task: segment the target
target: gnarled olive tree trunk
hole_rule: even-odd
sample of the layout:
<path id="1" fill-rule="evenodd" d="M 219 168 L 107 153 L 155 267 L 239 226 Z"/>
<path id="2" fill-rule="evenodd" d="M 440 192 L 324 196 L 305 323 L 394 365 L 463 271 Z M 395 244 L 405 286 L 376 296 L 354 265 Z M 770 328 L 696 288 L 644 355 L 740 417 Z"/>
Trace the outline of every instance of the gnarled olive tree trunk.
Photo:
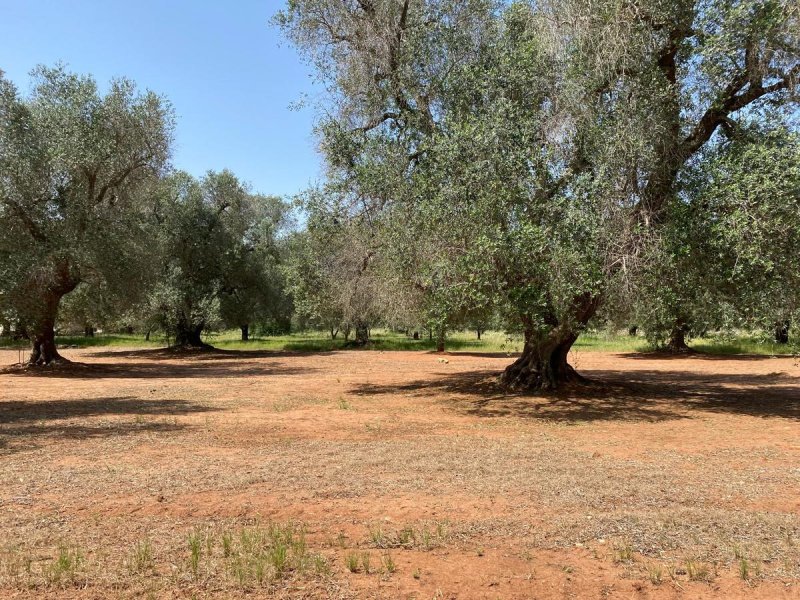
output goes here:
<path id="1" fill-rule="evenodd" d="M 502 383 L 516 389 L 551 391 L 570 383 L 583 383 L 587 382 L 568 362 L 568 355 L 571 348 L 588 322 L 598 309 L 600 296 L 585 294 L 575 300 L 571 318 L 562 322 L 552 321 L 548 332 L 536 334 L 529 318 L 523 318 L 525 339 L 522 355 L 513 363 L 507 367 L 501 378 Z"/>
<path id="2" fill-rule="evenodd" d="M 175 347 L 206 349 L 213 347 L 203 341 L 201 337 L 202 332 L 206 323 L 192 324 L 185 320 L 180 320 L 176 328 Z"/>
<path id="3" fill-rule="evenodd" d="M 781 344 L 788 344 L 789 340 L 790 321 L 787 320 L 782 322 L 779 321 L 774 324 L 774 338 L 776 343 Z"/>
<path id="4" fill-rule="evenodd" d="M 37 324 L 31 334 L 32 347 L 29 361 L 29 365 L 34 366 L 40 366 L 47 365 L 65 360 L 58 352 L 55 341 L 54 317 Z"/>
<path id="5" fill-rule="evenodd" d="M 367 323 L 359 319 L 355 324 L 355 337 L 354 344 L 360 346 L 366 345 L 369 341 L 369 327 Z"/>
<path id="6" fill-rule="evenodd" d="M 670 333 L 670 335 L 665 348 L 668 352 L 675 353 L 689 353 L 692 351 L 686 342 L 686 337 L 689 331 L 688 325 L 683 320 L 678 320 L 674 325 Z"/>
<path id="7" fill-rule="evenodd" d="M 80 282 L 80 278 L 71 269 L 68 260 L 61 260 L 55 266 L 52 279 L 43 290 L 33 283 L 27 287 L 28 295 L 25 301 L 27 329 L 32 346 L 28 365 L 33 366 L 43 366 L 62 361 L 67 362 L 58 352 L 55 341 L 55 325 L 61 298 L 75 289 Z"/>

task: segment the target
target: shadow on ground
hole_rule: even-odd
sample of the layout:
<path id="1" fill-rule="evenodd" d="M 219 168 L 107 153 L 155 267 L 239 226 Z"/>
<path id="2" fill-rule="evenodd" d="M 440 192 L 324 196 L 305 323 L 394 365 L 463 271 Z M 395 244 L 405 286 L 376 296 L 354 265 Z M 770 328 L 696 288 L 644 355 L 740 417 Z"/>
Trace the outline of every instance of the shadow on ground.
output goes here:
<path id="1" fill-rule="evenodd" d="M 186 427 L 168 418 L 212 411 L 212 407 L 182 400 L 145 400 L 130 396 L 71 400 L 25 401 L 0 401 L 0 450 L 6 449 L 11 438 L 22 437 L 64 439 L 84 439 L 116 436 L 147 432 L 176 432 Z M 91 418 L 130 416 L 131 420 L 117 419 L 92 421 Z M 30 444 L 23 449 L 31 449 Z"/>
<path id="2" fill-rule="evenodd" d="M 140 358 L 157 361 L 193 358 L 200 360 L 225 360 L 229 361 L 244 360 L 256 358 L 281 358 L 303 356 L 329 355 L 337 351 L 335 350 L 305 351 L 281 350 L 231 350 L 214 348 L 205 349 L 156 348 L 154 349 L 113 350 L 89 352 L 84 356 L 96 358 Z"/>
<path id="3" fill-rule="evenodd" d="M 219 378 L 253 376 L 285 376 L 309 374 L 317 370 L 311 367 L 289 366 L 275 362 L 255 362 L 254 359 L 296 357 L 298 353 L 274 352 L 224 351 L 219 350 L 194 352 L 157 349 L 153 350 L 107 351 L 89 353 L 84 356 L 95 358 L 116 358 L 127 362 L 99 363 L 69 362 L 47 367 L 22 369 L 14 366 L 0 370 L 2 374 L 24 377 L 43 377 L 93 379 L 114 378 L 141 378 L 164 379 L 187 378 Z"/>
<path id="4" fill-rule="evenodd" d="M 728 374 L 698 373 L 676 370 L 586 370 L 581 373 L 590 379 L 590 384 L 571 387 L 558 393 L 540 394 L 509 392 L 499 384 L 499 371 L 484 371 L 453 374 L 396 385 L 358 384 L 350 392 L 362 396 L 402 393 L 423 396 L 453 394 L 442 402 L 452 409 L 477 417 L 510 417 L 569 422 L 604 421 L 659 421 L 694 418 L 701 412 L 740 414 L 766 418 L 800 419 L 800 379 L 778 372 L 766 374 Z"/>
<path id="5" fill-rule="evenodd" d="M 694 351 L 687 353 L 678 353 L 656 350 L 645 352 L 632 352 L 620 353 L 619 356 L 626 359 L 643 360 L 682 360 L 693 359 L 715 361 L 757 361 L 770 360 L 774 358 L 791 358 L 791 354 L 773 356 L 766 354 L 716 354 L 708 352 Z"/>

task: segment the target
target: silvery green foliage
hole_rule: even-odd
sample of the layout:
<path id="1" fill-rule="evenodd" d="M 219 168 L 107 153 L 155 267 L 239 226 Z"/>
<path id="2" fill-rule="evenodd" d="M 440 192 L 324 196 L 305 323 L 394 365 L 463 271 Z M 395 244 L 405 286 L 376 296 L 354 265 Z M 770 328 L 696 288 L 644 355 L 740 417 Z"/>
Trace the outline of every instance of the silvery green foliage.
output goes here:
<path id="1" fill-rule="evenodd" d="M 225 326 L 234 328 L 255 325 L 265 328 L 286 329 L 291 319 L 291 303 L 285 290 L 285 282 L 281 268 L 287 257 L 287 236 L 293 224 L 289 205 L 279 197 L 252 193 L 243 185 L 246 195 L 245 200 L 230 222 L 232 238 L 242 242 L 232 246 L 226 254 L 225 281 L 220 298 L 220 311 Z"/>
<path id="2" fill-rule="evenodd" d="M 683 194 L 681 173 L 724 139 L 719 135 L 744 116 L 758 121 L 763 106 L 796 108 L 800 55 L 799 5 L 790 0 L 616 1 L 585 2 L 577 0 L 509 3 L 406 0 L 292 0 L 277 19 L 294 43 L 316 66 L 330 93 L 319 129 L 331 180 L 351 196 L 350 218 L 367 213 L 390 263 L 446 315 L 492 303 L 508 316 L 509 325 L 524 329 L 546 349 L 566 342 L 593 315 L 603 297 L 631 303 L 669 221 L 677 213 L 670 207 Z"/>
<path id="3" fill-rule="evenodd" d="M 275 303 L 282 302 L 282 282 L 278 267 L 280 238 L 288 224 L 288 207 L 278 198 L 254 194 L 229 171 L 208 172 L 200 181 L 181 171 L 164 179 L 152 200 L 150 238 L 154 253 L 158 257 L 152 277 L 154 282 L 144 307 L 146 319 L 152 325 L 160 328 L 179 343 L 187 343 L 186 335 L 193 334 L 192 343 L 197 343 L 201 333 L 221 327 L 249 325 L 268 315 Z"/>
<path id="4" fill-rule="evenodd" d="M 345 337 L 359 327 L 363 330 L 379 322 L 392 323 L 397 322 L 402 295 L 386 279 L 376 275 L 385 272 L 377 262 L 380 258 L 376 252 L 379 242 L 373 229 L 367 225 L 368 213 L 354 214 L 349 210 L 349 199 L 338 194 L 335 188 L 308 191 L 297 201 L 307 217 L 306 230 L 293 235 L 290 241 L 288 258 L 284 268 L 288 291 L 292 296 L 296 313 L 306 322 L 333 332 L 342 331 Z"/>
<path id="5" fill-rule="evenodd" d="M 51 294 L 58 299 L 81 283 L 88 285 L 96 282 L 110 292 L 132 296 L 141 291 L 138 263 L 146 253 L 147 242 L 141 225 L 146 187 L 167 170 L 174 123 L 171 108 L 164 99 L 151 92 L 139 93 L 131 80 L 114 79 L 103 94 L 91 77 L 72 74 L 62 67 L 38 67 L 32 74 L 32 87 L 29 95 L 21 95 L 10 81 L 0 77 L 0 231 L 0 305 L 30 329 L 38 327 L 42 319 L 51 320 L 48 307 L 43 306 L 43 298 Z"/>

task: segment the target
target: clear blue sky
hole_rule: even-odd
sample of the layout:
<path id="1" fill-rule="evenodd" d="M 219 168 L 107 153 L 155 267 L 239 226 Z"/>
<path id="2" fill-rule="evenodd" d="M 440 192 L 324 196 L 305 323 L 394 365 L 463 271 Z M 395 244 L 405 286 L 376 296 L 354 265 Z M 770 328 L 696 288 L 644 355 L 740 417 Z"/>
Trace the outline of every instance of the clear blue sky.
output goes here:
<path id="1" fill-rule="evenodd" d="M 28 91 L 28 73 L 36 64 L 52 65 L 62 60 L 75 72 L 93 74 L 101 86 L 114 76 L 127 76 L 142 86 L 169 97 L 178 117 L 173 165 L 199 176 L 207 170 L 229 168 L 260 192 L 284 195 L 296 193 L 321 176 L 321 168 L 312 131 L 313 109 L 290 110 L 289 105 L 307 95 L 313 100 L 321 91 L 313 85 L 309 69 L 268 20 L 284 4 L 279 0 L 236 0 L 228 2 L 201 0 L 0 0 L 0 67 L 22 92 Z"/>

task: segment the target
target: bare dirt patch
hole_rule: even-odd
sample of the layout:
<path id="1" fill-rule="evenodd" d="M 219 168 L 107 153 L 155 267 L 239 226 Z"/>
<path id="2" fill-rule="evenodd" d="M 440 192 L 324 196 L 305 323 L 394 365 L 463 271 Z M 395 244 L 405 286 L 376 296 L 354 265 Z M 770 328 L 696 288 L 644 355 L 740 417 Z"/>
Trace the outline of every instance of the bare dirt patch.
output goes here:
<path id="1" fill-rule="evenodd" d="M 444 363 L 439 355 L 407 352 L 346 351 L 319 354 L 212 352 L 192 354 L 88 349 L 63 352 L 79 368 L 0 373 L 0 595 L 14 597 L 236 597 L 240 596 L 406 598 L 789 598 L 800 594 L 800 366 L 789 358 L 631 355 L 583 353 L 573 358 L 581 372 L 599 383 L 590 390 L 538 397 L 504 393 L 494 382 L 508 357 L 452 353 Z M 0 351 L 0 365 L 15 362 L 16 352 Z"/>

